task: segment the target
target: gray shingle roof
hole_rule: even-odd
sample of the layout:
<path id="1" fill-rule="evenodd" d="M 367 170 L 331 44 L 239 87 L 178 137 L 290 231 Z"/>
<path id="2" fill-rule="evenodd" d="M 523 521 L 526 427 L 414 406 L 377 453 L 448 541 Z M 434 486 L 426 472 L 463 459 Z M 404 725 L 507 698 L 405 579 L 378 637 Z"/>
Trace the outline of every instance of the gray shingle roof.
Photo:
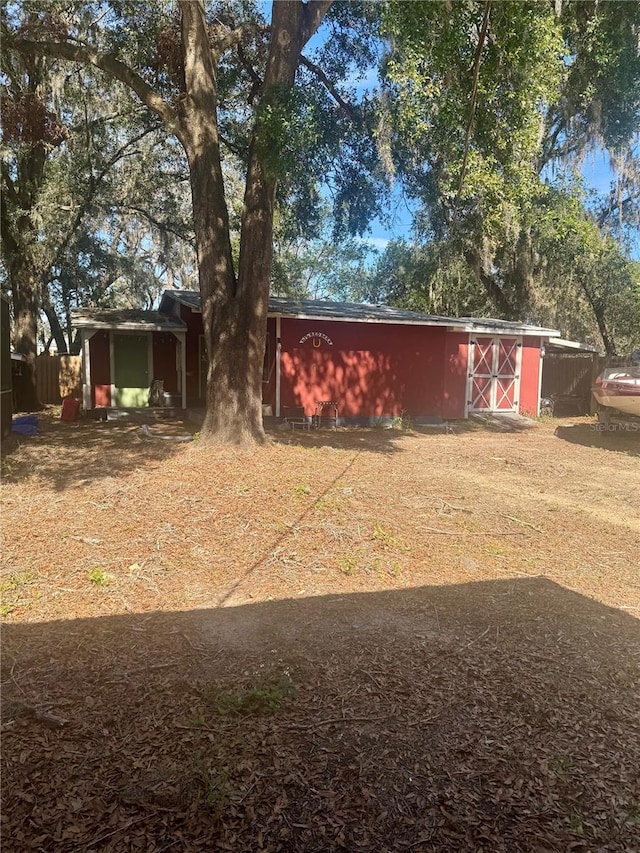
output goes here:
<path id="1" fill-rule="evenodd" d="M 148 311 L 137 309 L 116 309 L 87 308 L 72 311 L 72 323 L 75 328 L 114 329 L 153 331 L 173 330 L 180 331 L 186 331 L 186 325 L 180 318 L 156 311 Z"/>
<path id="2" fill-rule="evenodd" d="M 515 322 L 491 318 L 455 318 L 424 314 L 384 305 L 314 300 L 297 300 L 271 296 L 269 300 L 269 315 L 344 321 L 441 326 L 470 332 L 523 334 L 549 336 L 560 336 L 558 330 Z M 165 290 L 162 298 L 161 309 L 167 306 L 171 299 L 196 310 L 201 310 L 200 292 L 196 291 Z"/>
<path id="3" fill-rule="evenodd" d="M 423 323 L 427 318 L 435 323 L 447 325 L 451 322 L 448 318 L 432 315 L 425 315 L 415 312 L 384 305 L 373 305 L 362 303 L 339 302 L 315 300 L 296 300 L 278 297 L 269 297 L 269 313 L 275 315 L 300 317 L 304 316 L 328 319 L 382 321 L 412 323 Z"/>
<path id="4" fill-rule="evenodd" d="M 201 310 L 201 297 L 199 291 L 175 290 L 165 290 L 161 302 L 161 309 L 165 300 L 169 298 L 194 309 Z"/>

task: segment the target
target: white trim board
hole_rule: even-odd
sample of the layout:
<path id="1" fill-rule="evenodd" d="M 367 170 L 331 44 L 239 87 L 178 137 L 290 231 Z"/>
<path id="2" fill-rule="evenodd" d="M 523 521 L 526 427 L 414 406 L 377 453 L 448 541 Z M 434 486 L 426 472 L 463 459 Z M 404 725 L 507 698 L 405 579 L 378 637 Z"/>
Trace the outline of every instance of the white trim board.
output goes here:
<path id="1" fill-rule="evenodd" d="M 511 328 L 497 327 L 486 324 L 475 325 L 467 321 L 462 321 L 458 324 L 453 322 L 451 318 L 445 318 L 414 320 L 390 317 L 349 317 L 329 316 L 317 314 L 294 314 L 269 312 L 268 317 L 278 319 L 349 323 L 359 323 L 385 325 L 402 325 L 444 328 L 448 331 L 453 332 L 471 333 L 483 336 L 502 336 L 511 337 L 532 336 L 537 337 L 555 335 L 557 330 L 523 325 Z"/>
<path id="2" fill-rule="evenodd" d="M 90 354 L 90 340 L 97 332 L 94 330 L 88 332 L 83 329 L 81 333 L 83 360 L 83 406 L 86 412 L 91 409 L 92 389 L 91 365 Z"/>
<path id="3" fill-rule="evenodd" d="M 275 413 L 276 417 L 281 417 L 281 318 L 276 316 L 276 341 L 275 354 L 276 366 L 275 389 Z"/>

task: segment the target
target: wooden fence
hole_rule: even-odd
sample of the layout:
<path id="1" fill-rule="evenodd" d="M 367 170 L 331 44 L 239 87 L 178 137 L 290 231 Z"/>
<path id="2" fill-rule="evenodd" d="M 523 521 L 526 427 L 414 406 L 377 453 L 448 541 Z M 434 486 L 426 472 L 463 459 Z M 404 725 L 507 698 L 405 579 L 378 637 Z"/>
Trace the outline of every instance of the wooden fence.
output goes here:
<path id="1" fill-rule="evenodd" d="M 81 356 L 40 354 L 36 360 L 36 371 L 38 396 L 41 403 L 52 404 L 59 404 L 64 397 L 71 396 L 80 399 L 82 392 L 81 365 Z"/>
<path id="2" fill-rule="evenodd" d="M 542 397 L 563 396 L 581 397 L 587 404 L 591 394 L 591 387 L 597 373 L 597 366 L 599 359 L 595 353 L 557 353 L 547 352 L 544 356 L 541 393 Z"/>
<path id="3" fill-rule="evenodd" d="M 0 295 L 0 424 L 1 434 L 3 438 L 11 432 L 13 402 L 12 397 L 12 386 L 10 344 L 10 316 L 9 303 L 5 296 Z"/>
<path id="4" fill-rule="evenodd" d="M 585 352 L 548 352 L 544 356 L 543 366 L 541 396 L 545 398 L 572 398 L 580 403 L 583 413 L 595 412 L 595 402 L 592 397 L 591 388 L 596 378 L 605 368 L 620 366 L 626 363 L 625 358 L 600 356 L 595 353 Z M 562 412 L 572 414 L 574 411 Z"/>

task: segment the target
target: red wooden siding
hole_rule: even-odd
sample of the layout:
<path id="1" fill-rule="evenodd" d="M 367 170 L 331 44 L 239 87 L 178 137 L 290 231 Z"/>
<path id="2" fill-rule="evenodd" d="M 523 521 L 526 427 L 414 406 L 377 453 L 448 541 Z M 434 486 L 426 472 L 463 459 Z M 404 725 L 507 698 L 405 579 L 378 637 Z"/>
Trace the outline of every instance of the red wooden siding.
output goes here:
<path id="1" fill-rule="evenodd" d="M 180 318 L 187 324 L 186 345 L 186 376 L 187 406 L 205 406 L 204 396 L 200 397 L 200 338 L 203 334 L 202 314 L 198 312 L 193 312 L 189 306 L 180 305 Z M 275 391 L 276 324 L 275 318 L 268 318 L 267 325 L 268 341 L 267 363 L 265 369 L 263 385 L 263 402 L 270 404 L 274 415 L 276 410 Z M 155 369 L 155 349 L 154 351 L 154 371 Z"/>
<path id="2" fill-rule="evenodd" d="M 282 318 L 282 376 L 281 401 L 283 406 L 302 405 L 308 414 L 314 413 L 317 400 L 333 400 L 337 402 L 340 418 L 393 416 L 405 411 L 412 417 L 437 416 L 442 412 L 443 384 L 443 361 L 445 348 L 446 332 L 444 328 L 349 322 L 338 322 Z"/>
<path id="3" fill-rule="evenodd" d="M 442 414 L 443 418 L 448 419 L 464 418 L 467 387 L 468 361 L 469 354 L 468 337 L 467 333 L 447 332 L 445 340 L 443 389 Z"/>
<path id="4" fill-rule="evenodd" d="M 519 411 L 523 414 L 534 416 L 538 415 L 539 387 L 540 379 L 541 359 L 540 355 L 541 341 L 540 337 L 524 337 L 522 348 L 520 396 L 519 403 Z"/>
<path id="5" fill-rule="evenodd" d="M 199 341 L 203 331 L 202 314 L 198 312 L 193 312 L 190 307 L 180 304 L 180 317 L 185 323 L 187 327 L 185 361 L 186 359 L 186 386 L 187 406 L 204 406 L 205 400 L 200 398 L 199 377 Z"/>
<path id="6" fill-rule="evenodd" d="M 412 418 L 440 417 L 453 419 L 465 417 L 469 363 L 469 335 L 465 332 L 449 332 L 446 327 L 304 319 L 281 317 L 280 406 L 303 406 L 309 415 L 315 412 L 318 400 L 335 400 L 338 404 L 340 418 L 364 420 L 407 413 Z M 203 333 L 202 314 L 180 304 L 178 313 L 187 326 L 185 355 L 187 406 L 203 406 L 205 401 L 200 392 L 200 337 Z M 524 336 L 520 372 L 519 411 L 535 415 L 538 410 L 541 338 Z M 165 381 L 165 390 L 177 392 L 176 339 L 172 334 L 155 333 L 153 348 L 154 376 Z M 262 385 L 264 402 L 276 413 L 277 320 L 271 316 L 267 322 L 268 341 Z M 109 387 L 109 365 L 108 338 L 104 349 L 97 340 L 91 351 L 96 400 L 108 400 L 96 405 L 108 405 Z"/>
<path id="7" fill-rule="evenodd" d="M 111 405 L 110 345 L 109 332 L 105 331 L 98 331 L 89 339 L 91 380 L 91 398 L 93 407 L 103 407 Z"/>
<path id="8" fill-rule="evenodd" d="M 153 352 L 153 379 L 162 380 L 164 384 L 164 391 L 170 393 L 177 393 L 178 389 L 177 352 L 177 339 L 172 333 L 164 332 L 154 332 L 152 344 Z"/>
<path id="9" fill-rule="evenodd" d="M 276 371 L 275 367 L 276 363 L 277 348 L 276 329 L 276 322 L 275 318 L 268 318 L 267 323 L 267 345 L 265 355 L 265 361 L 263 374 L 262 395 L 263 403 L 271 405 L 273 416 L 276 412 Z"/>

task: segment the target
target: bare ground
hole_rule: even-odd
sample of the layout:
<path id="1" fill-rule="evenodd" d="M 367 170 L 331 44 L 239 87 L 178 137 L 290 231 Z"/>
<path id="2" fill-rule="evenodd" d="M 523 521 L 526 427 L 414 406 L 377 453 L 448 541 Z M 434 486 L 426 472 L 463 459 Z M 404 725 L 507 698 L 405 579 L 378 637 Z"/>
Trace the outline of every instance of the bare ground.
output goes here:
<path id="1" fill-rule="evenodd" d="M 9 447 L 3 466 L 3 851 L 518 851 L 640 851 L 640 433 L 599 433 L 587 418 L 549 422 L 514 432 L 465 427 L 452 434 L 362 430 L 299 434 L 274 432 L 270 446 L 254 451 L 219 450 L 142 436 L 138 423 L 61 423 L 52 412 L 42 418 L 43 435 Z M 156 433 L 184 433 L 184 424 L 153 424 Z"/>

